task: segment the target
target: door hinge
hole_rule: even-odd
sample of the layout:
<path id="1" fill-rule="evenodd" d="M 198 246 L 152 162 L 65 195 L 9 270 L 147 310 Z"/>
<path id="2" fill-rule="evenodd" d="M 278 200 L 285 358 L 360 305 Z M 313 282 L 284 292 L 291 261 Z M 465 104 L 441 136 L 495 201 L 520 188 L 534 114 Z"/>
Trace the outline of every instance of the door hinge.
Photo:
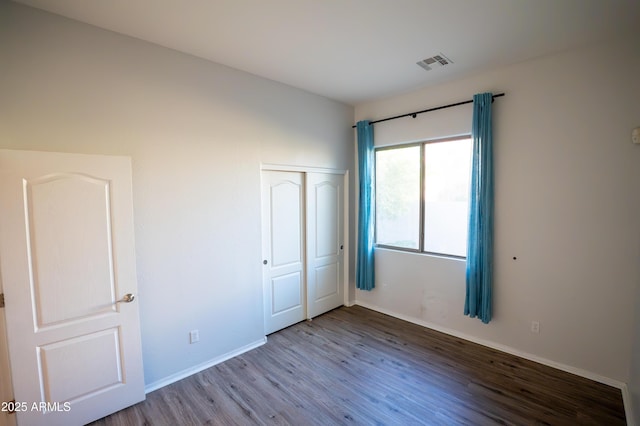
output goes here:
<path id="1" fill-rule="evenodd" d="M 5 300 L 4 293 L 0 293 L 0 308 L 4 308 L 5 306 Z"/>

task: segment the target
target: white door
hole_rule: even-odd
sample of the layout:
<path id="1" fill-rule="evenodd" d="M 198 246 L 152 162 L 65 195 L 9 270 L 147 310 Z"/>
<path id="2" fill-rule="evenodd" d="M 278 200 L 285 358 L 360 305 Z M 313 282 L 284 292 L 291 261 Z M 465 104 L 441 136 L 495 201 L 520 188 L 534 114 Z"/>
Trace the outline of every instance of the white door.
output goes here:
<path id="1" fill-rule="evenodd" d="M 0 150 L 0 270 L 6 301 L 5 309 L 14 397 L 19 406 L 16 414 L 19 425 L 80 425 L 107 415 L 144 399 L 144 388 L 137 298 L 127 303 L 127 294 L 136 295 L 137 285 L 136 278 L 130 159 L 124 157 Z"/>
<path id="2" fill-rule="evenodd" d="M 342 305 L 344 301 L 344 256 L 343 223 L 344 219 L 343 202 L 343 176 L 335 174 L 315 173 L 306 173 L 306 179 L 307 259 L 307 264 L 308 318 L 312 318 Z"/>
<path id="3" fill-rule="evenodd" d="M 265 335 L 304 320 L 306 315 L 305 302 L 306 298 L 304 278 L 304 195 L 303 174 L 294 172 L 263 171 L 262 180 L 262 208 L 263 276 L 265 327 Z"/>

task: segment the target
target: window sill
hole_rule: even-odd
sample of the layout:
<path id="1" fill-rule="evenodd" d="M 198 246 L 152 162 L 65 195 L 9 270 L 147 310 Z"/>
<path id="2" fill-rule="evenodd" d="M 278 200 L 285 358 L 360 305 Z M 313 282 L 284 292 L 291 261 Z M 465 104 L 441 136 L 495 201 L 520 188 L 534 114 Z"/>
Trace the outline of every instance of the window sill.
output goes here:
<path id="1" fill-rule="evenodd" d="M 466 257 L 427 252 L 423 252 L 413 249 L 407 249 L 389 246 L 381 245 L 375 245 L 373 250 L 379 251 L 377 250 L 387 251 L 391 252 L 404 253 L 412 255 L 424 256 L 434 258 L 457 261 L 466 262 Z"/>

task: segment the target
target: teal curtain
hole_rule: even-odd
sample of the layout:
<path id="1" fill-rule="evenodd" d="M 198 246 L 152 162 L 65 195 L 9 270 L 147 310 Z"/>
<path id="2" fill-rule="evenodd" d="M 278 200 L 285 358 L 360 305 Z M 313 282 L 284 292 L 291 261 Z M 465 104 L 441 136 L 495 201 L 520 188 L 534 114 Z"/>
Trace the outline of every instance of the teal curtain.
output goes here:
<path id="1" fill-rule="evenodd" d="M 374 187 L 375 167 L 373 127 L 368 121 L 359 121 L 357 127 L 358 162 L 359 170 L 359 199 L 357 260 L 356 267 L 356 288 L 371 291 L 375 286 L 374 259 L 374 216 L 375 196 Z"/>
<path id="2" fill-rule="evenodd" d="M 492 316 L 493 235 L 493 210 L 494 198 L 493 175 L 492 104 L 493 97 L 491 92 L 473 95 L 473 110 L 472 133 L 473 145 L 470 200 L 470 207 L 466 271 L 466 296 L 464 310 L 464 314 L 473 318 L 477 317 L 484 323 L 488 323 Z"/>

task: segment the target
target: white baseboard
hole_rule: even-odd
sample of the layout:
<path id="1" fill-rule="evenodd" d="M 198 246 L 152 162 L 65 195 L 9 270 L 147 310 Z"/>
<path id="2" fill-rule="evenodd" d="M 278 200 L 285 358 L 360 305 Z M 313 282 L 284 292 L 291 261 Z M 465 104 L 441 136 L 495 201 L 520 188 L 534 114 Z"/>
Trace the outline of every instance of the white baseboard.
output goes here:
<path id="1" fill-rule="evenodd" d="M 601 383 L 623 390 L 627 388 L 626 383 L 616 380 L 585 370 L 550 360 L 539 356 L 524 352 L 514 348 L 470 335 L 415 318 L 396 313 L 380 307 L 366 303 L 356 301 L 355 304 L 384 314 L 456 337 L 494 349 L 545 365 Z"/>
<path id="2" fill-rule="evenodd" d="M 267 342 L 267 338 L 265 337 L 259 340 L 227 353 L 189 368 L 183 370 L 147 385 L 145 385 L 145 394 L 149 393 L 190 376 L 218 364 L 256 348 L 263 345 Z"/>

